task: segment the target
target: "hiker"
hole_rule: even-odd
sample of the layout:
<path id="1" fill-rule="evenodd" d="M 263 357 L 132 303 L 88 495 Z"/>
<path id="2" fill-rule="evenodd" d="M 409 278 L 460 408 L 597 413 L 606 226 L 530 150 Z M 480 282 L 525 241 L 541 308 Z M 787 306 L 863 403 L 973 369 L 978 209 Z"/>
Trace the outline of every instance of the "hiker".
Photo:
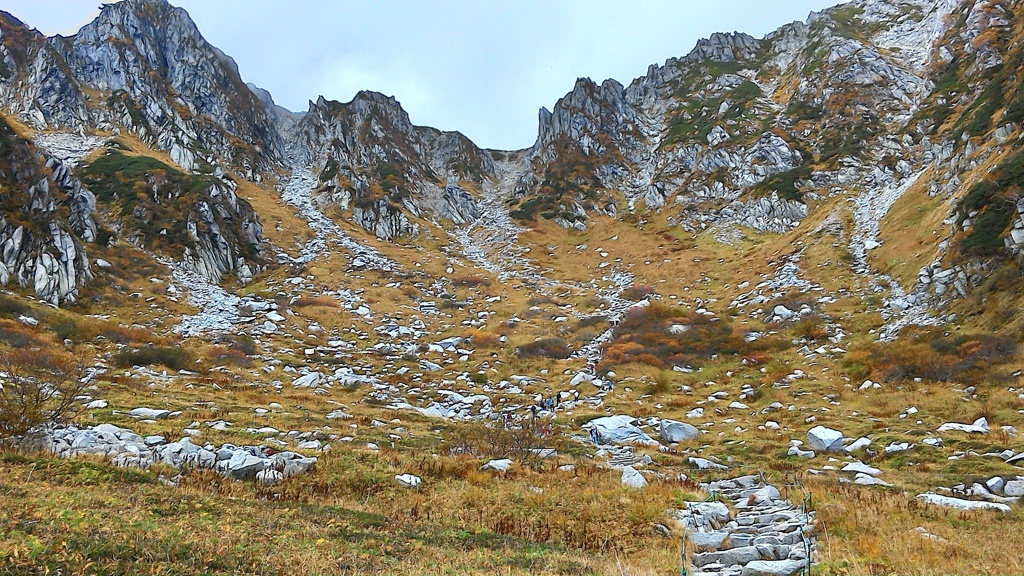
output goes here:
<path id="1" fill-rule="evenodd" d="M 538 408 L 536 404 L 532 404 L 530 408 L 532 416 L 535 420 L 536 417 Z"/>
<path id="2" fill-rule="evenodd" d="M 590 431 L 591 440 L 594 442 L 595 446 L 600 445 L 600 436 L 598 431 L 596 427 L 592 427 Z"/>

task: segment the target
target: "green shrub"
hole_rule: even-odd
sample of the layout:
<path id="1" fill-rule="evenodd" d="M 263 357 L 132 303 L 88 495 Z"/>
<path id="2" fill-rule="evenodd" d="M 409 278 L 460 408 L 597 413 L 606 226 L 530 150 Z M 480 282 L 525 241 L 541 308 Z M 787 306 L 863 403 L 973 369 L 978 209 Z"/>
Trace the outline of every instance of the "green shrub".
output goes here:
<path id="1" fill-rule="evenodd" d="M 999 255 L 1004 247 L 1002 236 L 1016 212 L 1015 206 L 1007 201 L 1000 201 L 990 206 L 977 217 L 971 230 L 961 241 L 960 246 L 965 253 L 981 257 L 990 257 Z"/>
<path id="2" fill-rule="evenodd" d="M 0 317 L 4 317 L 13 318 L 27 313 L 31 311 L 31 308 L 21 300 L 15 297 L 4 294 L 0 294 Z"/>
<path id="3" fill-rule="evenodd" d="M 774 191 L 783 199 L 791 201 L 803 201 L 803 192 L 797 188 L 797 181 L 803 179 L 809 178 L 812 172 L 809 166 L 804 165 L 789 170 L 772 175 L 750 188 L 750 192 L 756 196 L 768 196 Z"/>
<path id="4" fill-rule="evenodd" d="M 145 366 L 162 365 L 173 370 L 180 370 L 188 368 L 192 362 L 191 353 L 179 347 L 148 346 L 140 349 L 129 349 L 119 352 L 114 359 L 115 364 L 120 367 Z"/>

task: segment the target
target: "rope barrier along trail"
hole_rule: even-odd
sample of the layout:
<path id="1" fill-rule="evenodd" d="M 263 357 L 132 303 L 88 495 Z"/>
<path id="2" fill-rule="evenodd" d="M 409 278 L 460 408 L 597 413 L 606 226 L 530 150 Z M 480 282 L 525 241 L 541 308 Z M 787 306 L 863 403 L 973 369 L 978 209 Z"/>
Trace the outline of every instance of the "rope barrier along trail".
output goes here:
<path id="1" fill-rule="evenodd" d="M 687 502 L 675 517 L 684 528 L 681 546 L 681 574 L 688 576 L 742 576 L 758 574 L 810 575 L 815 547 L 814 513 L 811 509 L 811 497 L 808 492 L 799 505 L 781 496 L 778 488 L 767 482 L 763 472 L 730 479 L 700 484 L 709 495 L 703 502 Z"/>

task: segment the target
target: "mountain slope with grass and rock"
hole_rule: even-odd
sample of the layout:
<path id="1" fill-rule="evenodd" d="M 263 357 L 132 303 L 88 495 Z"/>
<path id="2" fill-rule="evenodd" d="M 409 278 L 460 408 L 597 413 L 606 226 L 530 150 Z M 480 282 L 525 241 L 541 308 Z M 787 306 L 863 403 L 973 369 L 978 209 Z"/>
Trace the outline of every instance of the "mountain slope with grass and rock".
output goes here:
<path id="1" fill-rule="evenodd" d="M 740 32 L 713 34 L 630 80 L 580 78 L 566 95 L 539 113 L 535 144 L 520 150 L 485 150 L 458 132 L 416 125 L 396 96 L 362 90 L 346 103 L 319 96 L 303 112 L 286 111 L 266 90 L 243 82 L 237 63 L 204 39 L 186 11 L 163 0 L 126 0 L 108 5 L 74 36 L 45 37 L 12 14 L 0 13 L 0 515 L 0 573 L 122 573 L 669 574 L 1005 574 L 1023 573 L 1024 405 L 1021 252 L 1024 241 L 1024 19 L 1020 5 L 1004 0 L 858 0 L 822 10 L 758 39 Z"/>

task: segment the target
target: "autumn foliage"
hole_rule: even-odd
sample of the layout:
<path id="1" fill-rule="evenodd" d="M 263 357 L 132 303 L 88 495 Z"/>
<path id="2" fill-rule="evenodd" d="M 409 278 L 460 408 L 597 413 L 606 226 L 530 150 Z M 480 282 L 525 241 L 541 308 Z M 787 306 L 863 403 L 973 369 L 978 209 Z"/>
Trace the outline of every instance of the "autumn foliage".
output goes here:
<path id="1" fill-rule="evenodd" d="M 864 359 L 874 380 L 892 382 L 914 378 L 938 381 L 955 381 L 972 384 L 996 379 L 999 375 L 994 368 L 1011 360 L 1017 352 L 1017 344 L 1010 338 L 994 334 L 947 335 L 937 330 L 923 330 L 916 333 L 903 336 L 897 341 L 875 346 Z"/>
<path id="2" fill-rule="evenodd" d="M 616 364 L 641 363 L 660 368 L 679 366 L 697 367 L 714 354 L 733 354 L 746 351 L 749 347 L 740 334 L 735 334 L 728 320 L 692 313 L 682 309 L 655 302 L 647 306 L 635 308 L 628 312 L 613 332 L 613 339 L 605 346 L 603 359 L 597 368 L 602 371 L 610 370 Z"/>
<path id="3" fill-rule="evenodd" d="M 0 354 L 0 440 L 23 437 L 46 427 L 61 424 L 74 415 L 78 404 L 76 399 L 83 391 L 86 385 L 80 378 L 82 369 L 80 363 L 73 357 L 65 353 L 37 348 L 18 348 Z"/>

